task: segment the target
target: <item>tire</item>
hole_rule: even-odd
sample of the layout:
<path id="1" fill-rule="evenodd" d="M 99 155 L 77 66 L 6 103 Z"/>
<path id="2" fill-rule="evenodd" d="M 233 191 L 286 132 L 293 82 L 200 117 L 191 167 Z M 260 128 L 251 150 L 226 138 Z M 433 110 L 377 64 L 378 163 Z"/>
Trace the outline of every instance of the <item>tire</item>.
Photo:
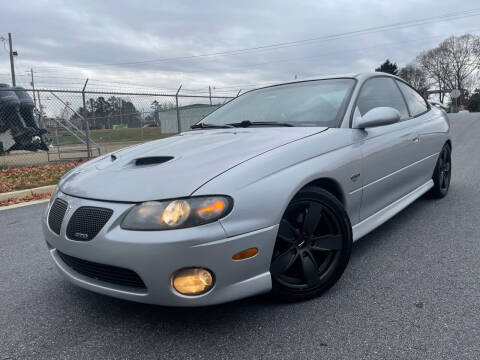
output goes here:
<path id="1" fill-rule="evenodd" d="M 434 185 L 432 189 L 427 193 L 430 198 L 442 198 L 446 196 L 448 192 L 450 184 L 452 163 L 451 158 L 451 149 L 449 145 L 445 144 L 442 149 L 437 160 L 437 161 L 432 178 Z"/>
<path id="2" fill-rule="evenodd" d="M 272 293 L 275 298 L 286 301 L 302 301 L 319 296 L 336 283 L 343 273 L 349 261 L 352 248 L 352 230 L 348 215 L 339 200 L 330 193 L 322 189 L 311 187 L 302 190 L 294 197 L 288 206 L 281 220 L 273 253 L 270 269 L 272 280 Z"/>

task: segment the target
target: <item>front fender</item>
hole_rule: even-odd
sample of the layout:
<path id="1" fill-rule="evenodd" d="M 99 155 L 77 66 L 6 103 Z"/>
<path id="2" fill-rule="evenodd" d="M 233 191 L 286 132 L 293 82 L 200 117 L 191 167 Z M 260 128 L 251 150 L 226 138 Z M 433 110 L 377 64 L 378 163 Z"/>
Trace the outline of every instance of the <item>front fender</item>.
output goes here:
<path id="1" fill-rule="evenodd" d="M 358 130 L 353 129 L 330 129 L 325 132 L 296 142 L 259 156 L 233 168 L 208 182 L 194 192 L 194 195 L 223 194 L 231 196 L 234 200 L 234 206 L 232 212 L 220 221 L 228 235 L 232 236 L 278 224 L 288 204 L 298 191 L 307 184 L 319 178 L 328 178 L 338 182 L 344 194 L 346 211 L 349 215 L 352 225 L 358 222 L 361 199 L 361 191 L 350 194 L 361 187 L 362 181 L 357 177 L 355 182 L 351 180 L 352 175 L 359 174 L 361 169 L 361 150 L 355 141 Z"/>

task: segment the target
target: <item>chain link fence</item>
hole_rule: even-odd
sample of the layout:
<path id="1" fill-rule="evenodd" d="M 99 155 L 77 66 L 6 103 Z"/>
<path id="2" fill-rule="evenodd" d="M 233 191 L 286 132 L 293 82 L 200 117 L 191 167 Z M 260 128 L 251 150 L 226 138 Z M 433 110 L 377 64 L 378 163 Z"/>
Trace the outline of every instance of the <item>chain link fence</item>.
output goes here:
<path id="1" fill-rule="evenodd" d="M 89 91 L 15 88 L 0 84 L 0 167 L 33 165 L 59 161 L 93 157 L 137 143 L 168 137 L 180 132 L 189 130 L 191 126 L 232 98 L 227 96 L 189 95 L 178 92 L 173 94 L 151 93 Z"/>

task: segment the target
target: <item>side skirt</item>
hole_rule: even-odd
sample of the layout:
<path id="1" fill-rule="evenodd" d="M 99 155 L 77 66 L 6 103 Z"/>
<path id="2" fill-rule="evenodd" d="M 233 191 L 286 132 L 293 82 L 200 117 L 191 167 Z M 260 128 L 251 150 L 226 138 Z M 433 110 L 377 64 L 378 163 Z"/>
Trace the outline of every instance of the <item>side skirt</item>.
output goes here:
<path id="1" fill-rule="evenodd" d="M 353 241 L 356 241 L 364 236 L 394 216 L 424 194 L 434 186 L 433 180 L 430 179 L 429 181 L 391 204 L 352 227 L 353 235 Z"/>

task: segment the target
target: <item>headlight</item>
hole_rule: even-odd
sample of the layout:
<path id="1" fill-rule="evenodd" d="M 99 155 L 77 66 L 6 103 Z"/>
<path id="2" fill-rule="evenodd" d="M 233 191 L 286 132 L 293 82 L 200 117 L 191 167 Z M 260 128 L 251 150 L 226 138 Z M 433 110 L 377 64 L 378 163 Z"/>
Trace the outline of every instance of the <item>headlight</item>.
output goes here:
<path id="1" fill-rule="evenodd" d="M 166 201 L 155 201 L 145 202 L 134 207 L 127 214 L 122 223 L 122 228 L 130 230 L 164 230 L 191 227 L 216 221 L 228 214 L 232 207 L 233 203 L 229 197 L 223 196 L 213 196 L 209 197 L 196 197 L 185 199 L 181 199 Z"/>

